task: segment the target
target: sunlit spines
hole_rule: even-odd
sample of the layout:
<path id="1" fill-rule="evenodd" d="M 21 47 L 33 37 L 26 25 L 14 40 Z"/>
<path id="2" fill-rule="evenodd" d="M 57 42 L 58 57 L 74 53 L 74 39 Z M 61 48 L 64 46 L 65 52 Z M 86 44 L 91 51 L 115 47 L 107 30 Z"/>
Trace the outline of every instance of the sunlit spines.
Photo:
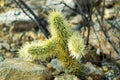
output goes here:
<path id="1" fill-rule="evenodd" d="M 72 55 L 72 57 L 77 59 L 78 60 L 79 59 L 80 60 L 85 54 L 84 50 L 85 52 L 85 45 L 83 39 L 80 35 L 79 32 L 74 32 L 73 34 L 68 41 L 68 46 L 70 54 L 71 57 Z"/>
<path id="2" fill-rule="evenodd" d="M 68 37 L 70 37 L 71 33 L 69 25 L 66 19 L 65 20 L 65 16 L 59 11 L 52 11 L 49 16 L 49 20 L 51 32 L 52 36 L 58 36 L 62 39 L 67 40 Z"/>
<path id="3" fill-rule="evenodd" d="M 40 41 L 36 42 L 36 41 L 29 43 L 27 43 L 20 48 L 22 49 L 19 49 L 19 50 L 18 54 L 19 52 L 19 57 L 21 57 L 27 59 L 36 60 L 34 59 L 43 60 L 41 61 L 45 60 L 44 61 L 49 58 L 55 56 L 56 56 L 56 51 L 55 47 L 57 43 L 56 42 L 55 38 L 54 37 L 47 40 L 43 41 Z"/>

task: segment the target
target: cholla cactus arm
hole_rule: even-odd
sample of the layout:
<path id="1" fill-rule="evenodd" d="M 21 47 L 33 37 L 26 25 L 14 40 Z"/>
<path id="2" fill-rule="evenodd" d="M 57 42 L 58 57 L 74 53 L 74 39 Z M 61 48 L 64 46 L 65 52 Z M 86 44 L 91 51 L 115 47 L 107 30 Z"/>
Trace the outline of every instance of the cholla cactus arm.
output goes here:
<path id="1" fill-rule="evenodd" d="M 73 74 L 77 76 L 85 76 L 87 71 L 89 70 L 82 64 L 77 60 L 73 58 L 68 54 L 66 54 L 68 53 L 63 51 L 65 50 L 61 50 L 60 53 L 62 53 L 62 55 L 58 54 L 60 55 L 56 57 L 60 60 L 62 67 L 63 67 L 65 72 L 68 73 Z"/>
<path id="2" fill-rule="evenodd" d="M 49 18 L 50 28 L 52 36 L 58 36 L 56 37 L 61 39 L 59 40 L 65 43 L 62 44 L 66 44 L 68 39 L 71 35 L 72 34 L 72 30 L 71 30 L 67 21 L 64 16 L 63 14 L 62 16 L 62 13 L 58 11 L 54 11 L 50 13 Z"/>
<path id="3" fill-rule="evenodd" d="M 56 38 L 52 37 L 54 38 L 47 39 L 49 40 L 41 41 L 37 42 L 27 43 L 24 45 L 23 46 L 19 51 L 19 57 L 25 58 L 28 59 L 34 59 L 32 60 L 37 59 L 44 61 L 49 58 L 53 56 L 56 56 L 56 51 L 55 47 L 57 43 L 56 39 L 55 41 Z"/>
<path id="4" fill-rule="evenodd" d="M 85 54 L 84 50 L 85 52 L 85 47 L 83 39 L 80 35 L 79 32 L 74 32 L 73 34 L 68 41 L 68 48 L 70 53 L 70 57 L 71 55 L 72 57 L 78 59 L 76 60 L 80 60 Z"/>

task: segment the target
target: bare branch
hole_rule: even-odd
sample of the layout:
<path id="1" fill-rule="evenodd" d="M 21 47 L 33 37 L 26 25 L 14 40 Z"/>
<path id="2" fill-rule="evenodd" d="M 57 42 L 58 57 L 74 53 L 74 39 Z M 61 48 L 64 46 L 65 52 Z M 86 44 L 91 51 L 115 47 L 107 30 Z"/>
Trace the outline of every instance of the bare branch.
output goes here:
<path id="1" fill-rule="evenodd" d="M 40 29 L 44 34 L 46 37 L 47 38 L 48 38 L 50 33 L 49 32 L 45 27 L 41 21 L 42 21 L 42 18 L 38 18 L 38 16 L 36 16 L 36 15 L 28 6 L 24 1 L 20 0 L 18 0 L 19 2 L 16 1 L 16 0 L 12 0 L 23 10 L 23 12 L 27 14 L 28 17 L 28 15 L 22 7 L 23 5 L 24 7 L 25 8 L 32 14 L 34 18 L 34 21 L 38 27 L 39 29 L 40 27 Z M 30 19 L 32 19 L 33 20 L 30 16 L 29 15 Z M 19 3 L 20 3 L 20 4 L 19 5 Z M 22 5 L 22 6 L 21 7 L 21 5 Z"/>

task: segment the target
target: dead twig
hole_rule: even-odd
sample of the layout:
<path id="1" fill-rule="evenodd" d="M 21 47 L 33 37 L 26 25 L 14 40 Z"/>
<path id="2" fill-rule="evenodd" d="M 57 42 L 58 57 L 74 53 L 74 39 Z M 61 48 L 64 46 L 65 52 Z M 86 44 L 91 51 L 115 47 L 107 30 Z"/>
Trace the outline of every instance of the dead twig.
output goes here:
<path id="1" fill-rule="evenodd" d="M 34 18 L 34 22 L 35 22 L 39 29 L 42 31 L 46 38 L 48 38 L 50 34 L 49 32 L 45 27 L 42 22 L 43 20 L 44 19 L 40 18 L 37 16 L 36 15 L 28 6 L 24 1 L 20 0 L 18 0 L 18 2 L 15 0 L 13 0 L 23 11 L 25 14 L 27 14 L 27 17 L 28 15 L 26 12 L 22 7 L 23 6 L 24 6 L 25 10 L 26 8 L 28 12 L 29 10 L 30 15 L 31 13 Z M 33 20 L 32 18 L 29 19 L 32 19 Z M 21 6 L 21 5 L 22 5 L 22 6 Z"/>
<path id="2" fill-rule="evenodd" d="M 109 43 L 111 46 L 115 51 L 118 55 L 120 55 L 119 52 L 115 47 L 113 43 L 109 38 L 109 36 L 106 30 L 105 26 L 103 26 L 98 18 L 97 14 L 95 14 L 95 15 L 100 26 L 106 39 Z"/>

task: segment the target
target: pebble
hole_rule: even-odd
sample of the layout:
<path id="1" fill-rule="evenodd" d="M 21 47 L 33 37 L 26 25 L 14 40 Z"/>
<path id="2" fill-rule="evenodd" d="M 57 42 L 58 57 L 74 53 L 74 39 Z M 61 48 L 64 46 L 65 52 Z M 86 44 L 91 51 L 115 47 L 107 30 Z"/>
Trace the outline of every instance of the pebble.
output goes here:
<path id="1" fill-rule="evenodd" d="M 73 18 L 70 22 L 70 25 L 73 30 L 80 30 L 80 26 L 82 25 L 82 16 L 81 15 L 77 15 L 74 17 Z"/>
<path id="2" fill-rule="evenodd" d="M 0 44 L 0 49 L 5 48 L 6 50 L 10 50 L 10 45 L 5 41 L 1 43 Z"/>
<path id="3" fill-rule="evenodd" d="M 5 58 L 5 54 L 4 56 L 1 52 L 0 55 L 0 62 L 4 60 Z"/>
<path id="4" fill-rule="evenodd" d="M 66 75 L 63 75 L 55 77 L 55 79 L 53 80 L 81 80 L 74 75 L 64 74 Z"/>
<path id="5" fill-rule="evenodd" d="M 105 7 L 108 7 L 106 8 L 113 6 L 114 4 L 114 0 L 105 0 Z"/>
<path id="6" fill-rule="evenodd" d="M 61 2 L 65 3 L 66 4 L 71 8 L 74 9 L 75 8 L 75 4 L 74 0 L 47 0 L 45 7 L 49 9 L 48 10 L 56 9 L 57 10 L 61 11 L 66 15 L 70 15 L 72 11 L 72 10 L 67 7 L 63 4 Z"/>
<path id="7" fill-rule="evenodd" d="M 101 75 L 102 74 L 102 70 L 98 67 L 94 65 L 90 62 L 88 62 L 84 65 L 90 69 L 88 70 L 90 70 L 88 74 L 92 74 L 92 73 Z"/>
<path id="8" fill-rule="evenodd" d="M 10 80 L 53 80 L 53 75 L 52 77 L 51 73 L 49 73 L 46 69 L 44 65 L 40 64 L 39 65 L 32 62 L 23 60 L 23 59 L 18 58 L 15 58 L 11 59 L 6 59 L 0 63 L 0 80 L 5 80 L 3 79 Z M 8 75 L 10 76 L 5 76 Z"/>
<path id="9" fill-rule="evenodd" d="M 115 9 L 113 8 L 105 8 L 105 12 L 104 17 L 106 19 L 111 19 L 115 17 Z"/>
<path id="10" fill-rule="evenodd" d="M 52 59 L 50 63 L 52 67 L 58 71 L 62 71 L 62 67 L 59 60 L 57 59 Z"/>

